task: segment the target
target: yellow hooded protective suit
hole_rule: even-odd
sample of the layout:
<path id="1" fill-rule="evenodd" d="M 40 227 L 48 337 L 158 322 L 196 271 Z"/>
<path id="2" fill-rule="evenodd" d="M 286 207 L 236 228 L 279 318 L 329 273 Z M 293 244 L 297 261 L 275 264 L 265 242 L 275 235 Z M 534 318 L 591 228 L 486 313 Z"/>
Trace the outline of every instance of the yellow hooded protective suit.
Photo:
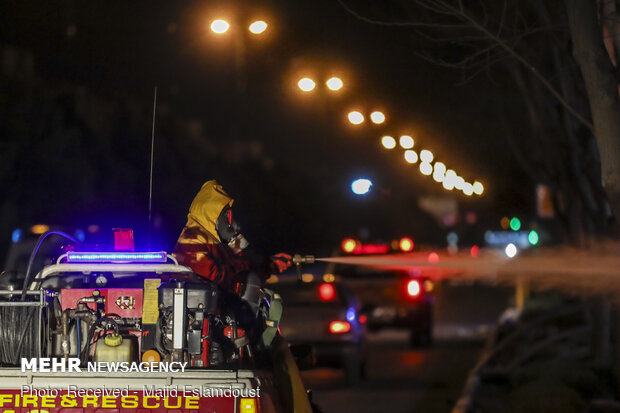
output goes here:
<path id="1" fill-rule="evenodd" d="M 183 231 L 177 242 L 185 244 L 204 244 L 208 243 L 212 244 L 221 242 L 216 230 L 216 222 L 223 209 L 227 206 L 232 206 L 234 201 L 215 180 L 210 180 L 203 184 L 200 190 L 194 199 L 189 210 L 187 222 Z"/>
<path id="2" fill-rule="evenodd" d="M 225 207 L 232 206 L 234 201 L 215 180 L 210 180 L 203 185 L 190 206 L 187 222 L 180 236 L 174 249 L 174 255 L 181 264 L 189 266 L 197 273 L 216 282 L 226 289 L 234 291 L 238 283 L 242 281 L 242 275 L 253 267 L 251 262 L 232 252 L 226 245 L 222 244 L 216 228 L 216 221 Z"/>

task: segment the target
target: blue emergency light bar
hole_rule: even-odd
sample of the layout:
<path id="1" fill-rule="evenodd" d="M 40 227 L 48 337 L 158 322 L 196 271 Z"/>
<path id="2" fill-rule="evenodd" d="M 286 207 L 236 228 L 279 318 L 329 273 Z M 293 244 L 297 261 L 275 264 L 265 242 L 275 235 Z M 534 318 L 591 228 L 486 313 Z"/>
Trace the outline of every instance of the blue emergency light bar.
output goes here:
<path id="1" fill-rule="evenodd" d="M 167 261 L 167 254 L 164 252 L 81 252 L 71 251 L 67 253 L 67 262 L 71 263 L 84 262 L 96 262 L 100 263 L 111 262 L 126 262 L 124 263 L 133 262 L 164 263 Z"/>

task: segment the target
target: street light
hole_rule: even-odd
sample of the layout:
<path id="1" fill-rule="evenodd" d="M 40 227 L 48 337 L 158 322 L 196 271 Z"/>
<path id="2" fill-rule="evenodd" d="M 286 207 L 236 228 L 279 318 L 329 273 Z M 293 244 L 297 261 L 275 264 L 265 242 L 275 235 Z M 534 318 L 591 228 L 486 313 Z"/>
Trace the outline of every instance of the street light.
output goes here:
<path id="1" fill-rule="evenodd" d="M 413 150 L 406 150 L 404 153 L 404 157 L 407 162 L 412 164 L 417 162 L 418 161 L 418 157 L 417 153 Z"/>
<path id="2" fill-rule="evenodd" d="M 440 162 L 436 162 L 434 165 L 434 172 L 438 174 L 444 175 L 446 171 L 446 167 L 444 163 Z"/>
<path id="3" fill-rule="evenodd" d="M 422 174 L 427 176 L 432 174 L 433 172 L 433 168 L 431 164 L 423 161 L 420 165 L 419 167 L 420 171 Z"/>
<path id="4" fill-rule="evenodd" d="M 391 136 L 385 136 L 383 137 L 382 138 L 382 145 L 387 149 L 391 149 L 395 148 L 396 144 L 396 140 Z"/>
<path id="5" fill-rule="evenodd" d="M 326 86 L 332 91 L 336 91 L 340 90 L 343 86 L 343 81 L 339 78 L 335 76 L 332 77 L 326 81 Z"/>
<path id="6" fill-rule="evenodd" d="M 484 192 L 484 188 L 483 184 L 478 181 L 475 181 L 473 184 L 473 190 L 475 194 L 480 195 Z"/>
<path id="7" fill-rule="evenodd" d="M 413 148 L 414 144 L 414 141 L 412 137 L 408 135 L 402 135 L 399 140 L 400 146 L 404 149 L 409 149 Z"/>
<path id="8" fill-rule="evenodd" d="M 471 183 L 467 182 L 465 182 L 465 183 L 462 190 L 465 195 L 470 196 L 473 194 L 473 186 Z"/>
<path id="9" fill-rule="evenodd" d="M 465 182 L 464 178 L 457 176 L 455 181 L 454 184 L 455 188 L 459 190 L 461 190 L 464 188 Z"/>
<path id="10" fill-rule="evenodd" d="M 312 79 L 305 77 L 298 81 L 298 87 L 304 92 L 308 92 L 312 91 L 315 87 L 316 85 L 315 83 Z"/>
<path id="11" fill-rule="evenodd" d="M 420 152 L 420 158 L 423 162 L 427 163 L 431 163 L 434 157 L 433 153 L 430 151 L 425 149 Z"/>
<path id="12" fill-rule="evenodd" d="M 371 121 L 375 124 L 380 124 L 384 122 L 386 118 L 384 114 L 380 111 L 373 111 L 370 115 Z"/>
<path id="13" fill-rule="evenodd" d="M 348 113 L 348 119 L 350 123 L 354 125 L 358 125 L 364 122 L 364 117 L 362 113 L 358 111 L 352 111 Z"/>
<path id="14" fill-rule="evenodd" d="M 230 27 L 230 24 L 225 20 L 221 19 L 217 19 L 212 22 L 210 27 L 213 32 L 217 34 L 222 34 L 228 31 Z"/>
<path id="15" fill-rule="evenodd" d="M 450 190 L 454 189 L 457 176 L 454 170 L 448 169 L 445 174 L 445 176 L 442 184 L 445 189 Z"/>
<path id="16" fill-rule="evenodd" d="M 444 181 L 445 177 L 443 172 L 437 169 L 436 166 L 438 164 L 435 164 L 435 166 L 433 174 L 433 178 L 436 182 L 440 183 Z"/>
<path id="17" fill-rule="evenodd" d="M 249 28 L 248 29 L 252 34 L 256 34 L 257 35 L 262 33 L 267 29 L 268 25 L 265 21 L 259 20 L 257 20 L 250 24 Z"/>
<path id="18" fill-rule="evenodd" d="M 353 192 L 357 195 L 363 195 L 367 194 L 370 190 L 371 186 L 373 185 L 371 180 L 363 178 L 362 178 L 356 180 L 352 182 L 351 186 L 352 192 Z"/>

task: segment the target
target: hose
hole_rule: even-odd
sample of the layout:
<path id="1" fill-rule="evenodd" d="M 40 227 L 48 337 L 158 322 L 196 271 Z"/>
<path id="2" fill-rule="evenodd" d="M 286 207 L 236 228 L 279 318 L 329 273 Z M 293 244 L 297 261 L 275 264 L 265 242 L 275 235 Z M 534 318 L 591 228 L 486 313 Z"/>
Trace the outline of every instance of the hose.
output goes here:
<path id="1" fill-rule="evenodd" d="M 104 323 L 108 323 L 108 325 L 111 325 L 115 332 L 115 334 L 119 334 L 119 327 L 115 320 L 111 318 L 107 317 L 103 317 L 96 320 L 90 328 L 88 332 L 87 338 L 83 349 L 81 350 L 80 359 L 81 364 L 85 364 L 88 360 L 87 360 L 90 352 L 90 348 L 97 327 L 100 327 L 104 329 L 107 329 Z"/>
<path id="2" fill-rule="evenodd" d="M 0 363 L 6 365 L 17 365 L 20 358 L 33 358 L 37 356 L 39 346 L 38 337 L 38 328 L 41 326 L 32 326 L 36 314 L 38 314 L 39 309 L 31 307 L 16 307 L 4 306 L 0 308 Z"/>
<path id="3" fill-rule="evenodd" d="M 27 290 L 29 285 L 31 281 L 31 273 L 35 258 L 43 241 L 50 235 L 58 235 L 63 237 L 69 240 L 75 244 L 79 244 L 79 241 L 67 234 L 60 231 L 49 231 L 42 234 L 39 238 L 36 245 L 31 254 L 29 260 L 22 290 L 21 301 L 25 300 Z"/>

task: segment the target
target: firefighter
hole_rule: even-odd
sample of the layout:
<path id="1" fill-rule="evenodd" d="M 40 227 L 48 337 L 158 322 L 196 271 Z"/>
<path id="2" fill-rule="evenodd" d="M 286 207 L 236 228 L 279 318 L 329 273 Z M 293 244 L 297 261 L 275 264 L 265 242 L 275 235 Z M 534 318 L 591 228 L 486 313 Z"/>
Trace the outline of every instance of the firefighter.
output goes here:
<path id="1" fill-rule="evenodd" d="M 178 239 L 173 252 L 180 264 L 188 266 L 196 273 L 215 282 L 227 291 L 241 294 L 240 287 L 246 283 L 248 274 L 258 278 L 261 285 L 271 273 L 279 273 L 291 266 L 291 256 L 284 253 L 276 254 L 269 260 L 248 250 L 249 243 L 241 233 L 240 227 L 235 218 L 232 207 L 234 201 L 215 180 L 210 180 L 203 185 L 190 206 L 187 222 Z"/>

